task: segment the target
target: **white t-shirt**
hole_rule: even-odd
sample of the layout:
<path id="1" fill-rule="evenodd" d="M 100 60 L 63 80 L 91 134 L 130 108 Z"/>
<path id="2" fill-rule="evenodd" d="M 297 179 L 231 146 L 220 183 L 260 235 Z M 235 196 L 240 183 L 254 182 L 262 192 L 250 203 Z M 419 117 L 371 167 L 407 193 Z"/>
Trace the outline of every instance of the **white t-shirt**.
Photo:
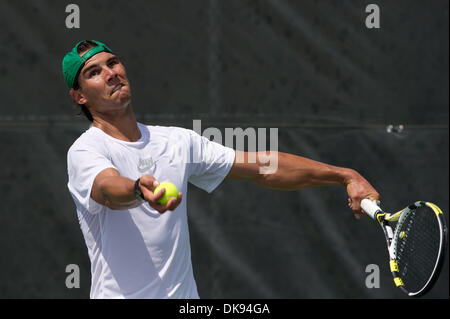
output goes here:
<path id="1" fill-rule="evenodd" d="M 136 142 L 125 142 L 112 137 L 95 127 L 91 127 L 78 138 L 68 151 L 68 187 L 76 205 L 78 218 L 86 243 L 91 262 L 92 282 L 90 298 L 199 298 L 192 268 L 186 204 L 188 182 L 211 193 L 222 181 L 232 167 L 235 154 L 234 150 L 210 141 L 191 130 L 174 127 L 148 126 L 138 123 L 142 137 Z M 160 214 L 145 202 L 137 208 L 125 210 L 113 210 L 94 201 L 90 196 L 95 176 L 106 168 L 115 168 L 122 176 L 135 180 L 146 173 L 152 175 L 159 181 L 171 181 L 183 195 L 183 200 L 176 210 Z"/>

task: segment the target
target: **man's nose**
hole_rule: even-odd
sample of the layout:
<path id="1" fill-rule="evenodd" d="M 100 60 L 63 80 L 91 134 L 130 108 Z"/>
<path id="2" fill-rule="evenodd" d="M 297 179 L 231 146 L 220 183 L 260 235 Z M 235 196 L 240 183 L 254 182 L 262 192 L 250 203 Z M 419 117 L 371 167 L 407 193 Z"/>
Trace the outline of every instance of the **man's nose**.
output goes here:
<path id="1" fill-rule="evenodd" d="M 117 73 L 114 69 L 110 68 L 106 68 L 105 75 L 105 79 L 107 83 L 111 83 L 115 80 L 117 79 Z"/>

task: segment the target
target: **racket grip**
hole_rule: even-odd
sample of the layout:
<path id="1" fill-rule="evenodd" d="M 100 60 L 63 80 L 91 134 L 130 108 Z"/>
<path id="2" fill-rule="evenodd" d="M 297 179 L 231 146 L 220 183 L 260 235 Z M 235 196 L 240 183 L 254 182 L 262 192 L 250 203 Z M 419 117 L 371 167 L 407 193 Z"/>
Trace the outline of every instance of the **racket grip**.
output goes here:
<path id="1" fill-rule="evenodd" d="M 376 219 L 376 217 L 377 213 L 382 211 L 380 207 L 377 205 L 380 203 L 374 200 L 367 199 L 363 199 L 361 202 L 361 207 L 371 218 Z"/>

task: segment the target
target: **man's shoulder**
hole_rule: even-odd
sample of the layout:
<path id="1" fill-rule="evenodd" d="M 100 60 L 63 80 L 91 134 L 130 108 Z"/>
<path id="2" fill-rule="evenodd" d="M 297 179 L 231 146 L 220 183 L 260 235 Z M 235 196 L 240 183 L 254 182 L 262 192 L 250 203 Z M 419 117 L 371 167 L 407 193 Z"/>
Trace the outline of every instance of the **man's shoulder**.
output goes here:
<path id="1" fill-rule="evenodd" d="M 145 125 L 148 129 L 150 133 L 154 137 L 177 137 L 181 138 L 184 136 L 186 137 L 190 137 L 193 132 L 192 130 L 181 127 L 173 126 L 169 126 L 149 125 Z"/>
<path id="2" fill-rule="evenodd" d="M 97 133 L 93 127 L 91 127 L 84 132 L 75 140 L 71 146 L 68 151 L 69 153 L 77 150 L 84 149 L 98 149 L 103 143 L 102 135 L 100 134 L 95 134 Z"/>

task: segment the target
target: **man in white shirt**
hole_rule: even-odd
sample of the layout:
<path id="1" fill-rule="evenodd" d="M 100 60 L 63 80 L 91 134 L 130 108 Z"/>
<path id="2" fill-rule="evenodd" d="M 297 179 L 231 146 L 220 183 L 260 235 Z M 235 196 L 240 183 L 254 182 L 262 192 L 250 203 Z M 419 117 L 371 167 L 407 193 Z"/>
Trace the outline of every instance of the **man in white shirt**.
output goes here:
<path id="1" fill-rule="evenodd" d="M 234 150 L 210 141 L 191 130 L 173 127 L 147 126 L 136 121 L 131 104 L 131 90 L 124 66 L 116 55 L 103 43 L 94 40 L 79 42 L 63 59 L 63 76 L 70 89 L 70 95 L 93 125 L 77 139 L 68 151 L 68 187 L 77 208 L 77 213 L 90 258 L 92 275 L 91 298 L 199 298 L 192 268 L 186 205 L 182 195 L 187 193 L 188 181 L 210 193 L 225 179 L 244 179 L 266 187 L 289 190 L 322 185 L 341 185 L 347 188 L 350 206 L 358 219 L 361 214 L 360 201 L 365 198 L 378 199 L 379 195 L 373 187 L 354 170 L 325 164 L 291 154 L 270 152 L 277 157 L 278 168 L 275 172 L 260 173 L 265 161 L 259 159 L 260 153 L 256 154 L 256 162 L 249 160 L 253 154 L 242 152 L 237 156 Z M 153 191 L 161 181 L 171 181 L 180 191 L 177 199 L 173 198 L 165 205 L 158 204 L 158 200 L 164 195 L 164 189 L 154 195 Z"/>

